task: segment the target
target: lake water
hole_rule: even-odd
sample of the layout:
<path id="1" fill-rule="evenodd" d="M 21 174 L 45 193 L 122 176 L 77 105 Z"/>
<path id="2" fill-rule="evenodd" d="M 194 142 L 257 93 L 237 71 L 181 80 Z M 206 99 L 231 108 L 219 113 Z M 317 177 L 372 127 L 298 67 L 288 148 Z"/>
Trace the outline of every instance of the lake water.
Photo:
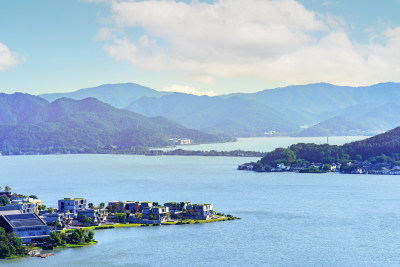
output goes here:
<path id="1" fill-rule="evenodd" d="M 225 151 L 242 150 L 262 152 L 268 152 L 278 147 L 287 147 L 293 144 L 300 143 L 309 143 L 324 144 L 328 141 L 326 137 L 257 137 L 253 138 L 237 138 L 237 142 L 232 142 L 213 144 L 185 145 L 180 145 L 175 147 L 169 148 L 161 148 L 160 150 L 166 151 L 178 149 L 204 151 L 216 150 L 217 151 Z M 329 138 L 329 144 L 334 145 L 342 145 L 348 142 L 351 142 L 361 140 L 368 138 L 367 136 L 334 136 Z"/>
<path id="2" fill-rule="evenodd" d="M 121 155 L 59 155 L 55 156 L 28 156 L 0 157 L 0 185 L 9 184 L 16 193 L 37 194 L 45 204 L 55 206 L 59 197 L 85 197 L 94 204 L 111 200 L 170 201 L 188 201 L 213 204 L 216 211 L 239 216 L 241 220 L 204 224 L 100 230 L 95 232 L 95 237 L 99 242 L 97 246 L 57 251 L 57 255 L 46 259 L 30 258 L 4 262 L 0 264 L 15 266 L 400 266 L 400 176 L 277 173 L 256 173 L 236 170 L 237 165 L 254 159 L 247 158 L 162 156 L 156 157 Z"/>

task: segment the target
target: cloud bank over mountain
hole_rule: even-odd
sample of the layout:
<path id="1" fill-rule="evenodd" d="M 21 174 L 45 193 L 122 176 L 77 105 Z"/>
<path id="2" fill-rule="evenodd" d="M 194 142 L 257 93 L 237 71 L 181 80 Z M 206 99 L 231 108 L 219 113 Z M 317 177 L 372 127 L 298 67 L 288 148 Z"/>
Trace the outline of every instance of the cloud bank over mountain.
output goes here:
<path id="1" fill-rule="evenodd" d="M 400 43 L 400 27 L 389 28 L 375 36 L 365 43 L 361 43 L 351 38 L 350 27 L 342 18 L 327 14 L 320 14 L 306 8 L 300 2 L 292 0 L 278 1 L 250 0 L 244 2 L 239 0 L 220 0 L 210 3 L 197 1 L 185 2 L 149 0 L 151 1 L 115 1 L 110 6 L 112 13 L 110 27 L 99 30 L 104 39 L 110 39 L 104 48 L 110 56 L 118 60 L 126 61 L 145 69 L 160 71 L 179 71 L 194 81 L 212 84 L 218 78 L 246 77 L 261 80 L 269 83 L 302 84 L 322 81 L 342 85 L 364 85 L 398 79 L 400 72 L 398 65 L 400 58 L 398 47 Z M 129 33 L 134 29 L 141 29 L 141 35 Z"/>

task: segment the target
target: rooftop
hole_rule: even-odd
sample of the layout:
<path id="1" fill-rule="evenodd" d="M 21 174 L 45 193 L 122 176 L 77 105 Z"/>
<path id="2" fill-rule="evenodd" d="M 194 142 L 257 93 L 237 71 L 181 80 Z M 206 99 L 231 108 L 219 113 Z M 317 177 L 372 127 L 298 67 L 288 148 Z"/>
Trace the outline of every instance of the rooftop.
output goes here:
<path id="1" fill-rule="evenodd" d="M 28 214 L 21 214 L 7 215 L 3 215 L 3 216 L 10 225 L 14 228 L 23 227 L 42 226 L 46 226 L 46 224 L 41 220 L 39 218 L 36 214 L 30 213 Z"/>

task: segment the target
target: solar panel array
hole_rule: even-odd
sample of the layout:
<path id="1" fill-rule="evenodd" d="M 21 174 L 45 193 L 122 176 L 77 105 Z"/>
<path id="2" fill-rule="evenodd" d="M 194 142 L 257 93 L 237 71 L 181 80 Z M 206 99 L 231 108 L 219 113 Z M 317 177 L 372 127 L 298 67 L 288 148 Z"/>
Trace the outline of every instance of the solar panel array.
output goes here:
<path id="1" fill-rule="evenodd" d="M 10 220 L 14 220 L 31 219 L 36 219 L 35 215 L 33 214 L 29 214 L 29 213 L 27 214 L 22 214 L 10 215 L 6 215 L 6 218 L 7 216 Z"/>
<path id="2" fill-rule="evenodd" d="M 44 225 L 42 221 L 39 219 L 33 214 L 20 214 L 18 215 L 7 215 L 5 216 L 8 220 L 13 226 L 14 227 L 27 227 L 38 226 L 42 226 Z"/>

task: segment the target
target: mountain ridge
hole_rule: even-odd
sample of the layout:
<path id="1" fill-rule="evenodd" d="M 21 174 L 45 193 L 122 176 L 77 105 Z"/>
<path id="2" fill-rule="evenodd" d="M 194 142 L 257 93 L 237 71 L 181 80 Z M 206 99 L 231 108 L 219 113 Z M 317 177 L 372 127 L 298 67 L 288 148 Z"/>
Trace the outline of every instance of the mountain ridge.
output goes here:
<path id="1" fill-rule="evenodd" d="M 50 103 L 35 96 L 24 94 L 7 95 L 3 94 L 0 97 L 0 102 L 9 102 L 6 112 L 12 110 L 9 114 L 14 115 L 13 120 L 0 120 L 0 151 L 11 150 L 27 150 L 65 149 L 74 150 L 83 148 L 98 149 L 108 146 L 115 146 L 121 149 L 130 149 L 134 147 L 141 147 L 164 146 L 169 144 L 168 138 L 189 138 L 198 142 L 214 142 L 222 140 L 213 135 L 190 129 L 161 117 L 150 118 L 130 111 L 115 108 L 94 98 L 88 98 L 81 100 L 75 100 L 67 98 L 61 98 Z M 39 110 L 38 115 L 33 121 L 22 121 L 19 111 L 23 110 L 29 114 L 32 103 L 36 103 L 35 110 Z"/>
<path id="2" fill-rule="evenodd" d="M 124 98 L 124 102 L 120 102 L 118 107 L 123 107 L 129 110 L 149 116 L 164 116 L 172 120 L 177 121 L 187 127 L 193 127 L 197 129 L 217 134 L 227 134 L 244 137 L 249 136 L 263 136 L 272 134 L 281 135 L 295 135 L 302 131 L 301 126 L 312 126 L 319 122 L 325 121 L 341 115 L 351 121 L 359 121 L 364 128 L 366 132 L 379 133 L 395 127 L 400 123 L 400 109 L 392 108 L 393 113 L 384 112 L 384 105 L 400 102 L 400 83 L 389 82 L 366 86 L 355 87 L 334 85 L 327 83 L 317 83 L 305 85 L 296 85 L 263 90 L 255 93 L 237 93 L 212 97 L 206 96 L 198 96 L 180 93 L 169 93 L 159 92 L 145 87 L 153 93 L 140 93 L 140 89 L 134 93 L 134 85 L 131 93 L 134 101 L 128 103 L 131 99 L 121 94 L 118 98 Z M 348 131 L 347 135 L 357 132 L 364 132 L 363 128 Z M 116 105 L 114 100 L 107 98 L 105 102 Z M 89 91 L 96 91 L 97 86 L 90 90 L 84 89 L 90 96 Z M 114 87 L 124 87 L 128 84 L 118 84 Z M 381 117 L 377 113 L 384 113 Z M 128 102 L 126 106 L 121 105 Z"/>

